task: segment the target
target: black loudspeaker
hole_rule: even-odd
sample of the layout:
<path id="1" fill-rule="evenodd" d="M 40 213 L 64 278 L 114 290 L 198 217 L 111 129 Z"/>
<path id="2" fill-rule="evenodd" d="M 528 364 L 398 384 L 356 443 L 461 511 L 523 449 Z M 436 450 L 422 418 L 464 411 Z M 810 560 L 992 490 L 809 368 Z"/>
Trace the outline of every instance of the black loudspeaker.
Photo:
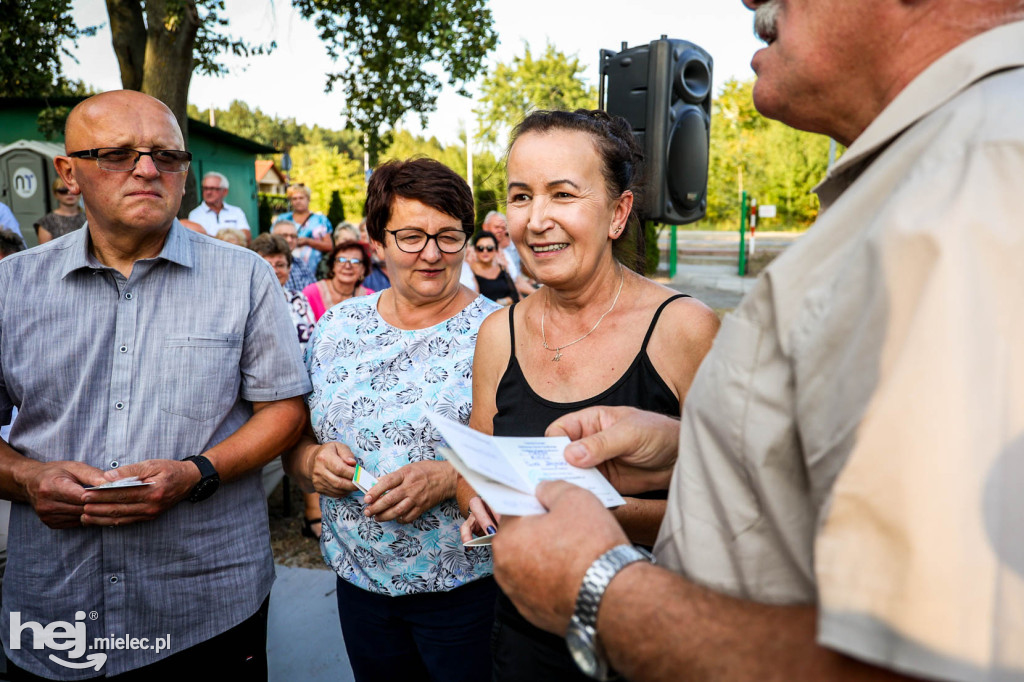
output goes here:
<path id="1" fill-rule="evenodd" d="M 625 117 L 645 154 L 646 181 L 643 204 L 639 212 L 643 219 L 668 224 L 686 224 L 701 219 L 706 213 L 712 90 L 713 60 L 707 52 L 694 43 L 663 37 L 646 45 L 623 49 L 618 53 L 601 50 L 601 102 L 607 114 Z"/>

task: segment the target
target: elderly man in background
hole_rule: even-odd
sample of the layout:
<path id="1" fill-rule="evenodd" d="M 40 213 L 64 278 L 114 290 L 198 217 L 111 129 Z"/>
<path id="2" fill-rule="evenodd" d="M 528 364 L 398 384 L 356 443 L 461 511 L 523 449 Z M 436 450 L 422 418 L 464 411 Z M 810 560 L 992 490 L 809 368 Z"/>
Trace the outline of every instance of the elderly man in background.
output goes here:
<path id="1" fill-rule="evenodd" d="M 271 228 L 271 234 L 283 237 L 292 255 L 289 259 L 291 264 L 289 277 L 284 284 L 285 289 L 299 292 L 316 281 L 314 273 L 310 269 L 302 260 L 294 258 L 294 252 L 298 245 L 298 237 L 297 228 L 294 222 L 290 220 L 277 220 Z"/>
<path id="2" fill-rule="evenodd" d="M 55 157 L 55 167 L 69 189 L 84 196 L 87 228 L 0 262 L 0 423 L 18 407 L 9 445 L 0 443 L 0 492 L 13 503 L 0 635 L 13 664 L 12 679 L 81 679 L 86 665 L 112 677 L 133 670 L 139 679 L 228 676 L 243 679 L 266 679 L 266 621 L 273 565 L 259 468 L 296 439 L 305 419 L 301 396 L 310 388 L 280 286 L 266 262 L 257 255 L 185 230 L 174 218 L 182 199 L 190 158 L 174 116 L 161 102 L 136 91 L 117 91 L 90 97 L 71 111 L 65 132 L 67 155 Z M 96 638 L 127 638 L 128 644 L 94 651 Z M 81 632 L 81 648 L 45 632 Z"/>
<path id="3" fill-rule="evenodd" d="M 523 272 L 520 256 L 508 233 L 506 218 L 504 214 L 493 210 L 487 213 L 481 227 L 483 231 L 491 232 L 498 239 L 499 257 L 498 264 L 508 272 L 521 296 L 526 296 L 534 292 L 538 285 Z"/>
<path id="4" fill-rule="evenodd" d="M 252 233 L 244 212 L 238 207 L 224 202 L 229 190 L 229 182 L 225 176 L 216 172 L 209 172 L 204 175 L 201 185 L 203 202 L 189 213 L 188 219 L 202 225 L 209 235 L 216 236 L 220 230 L 227 228 L 241 230 L 247 233 Z"/>
<path id="5" fill-rule="evenodd" d="M 605 459 L 605 471 L 623 492 L 672 483 L 668 509 L 655 549 L 659 567 L 642 560 L 594 497 L 564 482 L 542 484 L 538 493 L 549 514 L 503 522 L 494 542 L 496 576 L 524 614 L 551 631 L 564 634 L 585 671 L 604 673 L 602 648 L 613 666 L 633 680 L 1024 680 L 1024 398 L 1024 317 L 1017 312 L 1024 283 L 1024 239 L 1018 197 L 1024 166 L 1024 8 L 1022 0 L 745 0 L 766 47 L 754 56 L 754 103 L 762 113 L 804 130 L 829 134 L 849 148 L 818 190 L 823 210 L 812 230 L 771 265 L 733 314 L 727 316 L 684 404 L 681 431 L 667 418 L 620 409 L 590 410 L 562 419 L 548 431 L 584 439 L 566 449 L 569 462 L 589 467 Z"/>

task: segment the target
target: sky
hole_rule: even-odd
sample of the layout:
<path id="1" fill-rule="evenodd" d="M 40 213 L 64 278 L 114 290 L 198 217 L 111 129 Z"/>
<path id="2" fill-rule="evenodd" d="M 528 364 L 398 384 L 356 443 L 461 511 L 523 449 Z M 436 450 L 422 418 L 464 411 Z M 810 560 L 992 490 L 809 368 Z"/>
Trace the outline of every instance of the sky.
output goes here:
<path id="1" fill-rule="evenodd" d="M 586 67 L 583 77 L 588 84 L 597 86 L 600 49 L 620 50 L 624 40 L 631 47 L 645 44 L 662 36 L 694 42 L 713 55 L 715 91 L 727 80 L 753 78 L 748 62 L 761 45 L 752 32 L 752 13 L 738 0 L 491 0 L 490 4 L 500 44 L 488 59 L 488 66 L 509 62 L 529 44 L 535 55 L 542 52 L 549 41 L 563 53 L 577 56 Z M 222 57 L 230 72 L 224 77 L 193 76 L 188 100 L 200 108 L 225 108 L 236 98 L 272 116 L 297 119 L 298 123 L 340 129 L 345 125 L 339 113 L 344 102 L 340 93 L 324 93 L 325 74 L 340 67 L 330 59 L 311 22 L 302 19 L 287 0 L 227 0 L 223 15 L 231 21 L 226 31 L 253 44 L 277 41 L 277 48 L 271 54 L 244 59 Z M 111 45 L 109 28 L 105 25 L 93 38 L 82 38 L 73 51 L 79 63 L 64 59 L 66 74 L 102 91 L 120 88 L 120 75 Z M 435 136 L 444 144 L 455 142 L 467 121 L 472 118 L 473 101 L 446 86 L 439 99 L 437 111 L 429 115 L 427 129 L 421 129 L 418 115 L 408 115 L 399 125 L 414 132 Z M 79 27 L 107 22 L 105 0 L 74 0 L 72 14 Z"/>

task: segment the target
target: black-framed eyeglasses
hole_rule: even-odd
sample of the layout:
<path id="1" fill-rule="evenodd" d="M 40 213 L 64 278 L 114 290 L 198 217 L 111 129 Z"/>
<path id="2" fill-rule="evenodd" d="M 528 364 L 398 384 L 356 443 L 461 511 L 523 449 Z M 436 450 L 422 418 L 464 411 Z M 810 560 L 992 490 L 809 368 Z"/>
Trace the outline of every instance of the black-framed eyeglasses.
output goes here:
<path id="1" fill-rule="evenodd" d="M 70 190 L 66 188 L 62 188 L 54 190 L 54 193 L 61 196 L 66 195 L 70 193 Z"/>
<path id="2" fill-rule="evenodd" d="M 182 173 L 188 170 L 192 156 L 191 152 L 180 150 L 153 150 L 145 152 L 129 148 L 96 148 L 68 153 L 69 158 L 95 159 L 99 168 L 104 170 L 118 172 L 129 172 L 134 170 L 141 156 L 150 156 L 157 170 L 161 172 L 176 173 Z"/>
<path id="3" fill-rule="evenodd" d="M 335 260 L 336 263 L 340 265 L 349 264 L 353 265 L 353 266 L 362 264 L 362 260 L 358 258 L 350 258 L 338 256 Z"/>
<path id="4" fill-rule="evenodd" d="M 389 234 L 393 235 L 399 249 L 406 253 L 418 253 L 422 251 L 430 240 L 434 240 L 439 250 L 444 253 L 451 254 L 460 252 L 466 245 L 468 236 L 463 230 L 445 230 L 432 235 L 418 229 L 402 229 L 398 230 L 384 230 Z"/>
<path id="5" fill-rule="evenodd" d="M 475 248 L 477 252 L 492 252 L 496 250 L 496 247 L 492 246 L 486 246 L 476 245 Z"/>

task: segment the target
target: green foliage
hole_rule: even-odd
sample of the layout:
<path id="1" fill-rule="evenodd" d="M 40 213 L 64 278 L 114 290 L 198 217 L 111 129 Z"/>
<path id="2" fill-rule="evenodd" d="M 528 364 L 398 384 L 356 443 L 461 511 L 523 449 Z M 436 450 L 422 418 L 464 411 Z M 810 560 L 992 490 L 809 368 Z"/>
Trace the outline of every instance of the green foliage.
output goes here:
<path id="1" fill-rule="evenodd" d="M 72 0 L 4 0 L 0 5 L 0 96 L 11 97 L 47 96 L 67 94 L 82 86 L 65 78 L 62 72 L 61 55 L 74 58 L 66 45 L 76 46 L 78 37 L 94 35 L 99 26 L 78 28 L 71 16 Z"/>
<path id="2" fill-rule="evenodd" d="M 493 18 L 485 0 L 359 0 L 293 0 L 293 4 L 305 18 L 313 20 L 332 58 L 342 60 L 343 66 L 338 72 L 327 74 L 327 90 L 339 86 L 345 97 L 345 113 L 350 127 L 366 134 L 372 164 L 390 142 L 391 128 L 408 112 L 418 112 L 422 124 L 426 126 L 426 114 L 435 110 L 441 82 L 435 73 L 440 72 L 462 94 L 466 94 L 465 85 L 479 73 L 484 58 L 496 45 L 497 35 L 493 29 Z M 433 63 L 439 64 L 439 69 L 424 68 Z"/>
<path id="3" fill-rule="evenodd" d="M 761 116 L 754 107 L 752 98 L 753 80 L 726 82 L 713 105 L 707 217 L 693 226 L 699 229 L 708 229 L 720 225 L 728 229 L 739 229 L 740 192 L 743 188 L 762 205 L 773 204 L 777 206 L 777 218 L 758 225 L 764 229 L 806 228 L 817 218 L 818 202 L 811 189 L 824 177 L 827 168 L 829 141 L 828 137 L 802 132 Z"/>
<path id="4" fill-rule="evenodd" d="M 649 276 L 654 274 L 657 270 L 660 262 L 660 250 L 658 244 L 658 236 L 660 231 L 653 222 L 647 221 L 644 224 L 644 233 L 645 261 L 644 274 Z"/>
<path id="5" fill-rule="evenodd" d="M 346 217 L 345 211 L 342 203 L 340 193 L 337 189 L 331 192 L 331 199 L 327 213 L 327 217 L 331 225 L 335 227 L 345 221 Z"/>
<path id="6" fill-rule="evenodd" d="M 285 195 L 281 194 L 258 193 L 258 233 L 268 232 L 272 225 L 273 216 L 290 211 L 290 205 Z"/>
<path id="7" fill-rule="evenodd" d="M 334 147 L 328 147 L 320 141 L 313 141 L 294 146 L 290 153 L 294 165 L 290 173 L 293 183 L 301 182 L 310 188 L 312 194 L 310 205 L 313 212 L 327 213 L 333 192 L 338 191 L 346 216 L 361 216 L 363 204 L 365 200 L 365 182 L 361 163 Z"/>
<path id="8" fill-rule="evenodd" d="M 548 43 L 543 54 L 535 59 L 529 45 L 524 46 L 524 55 L 515 57 L 510 64 L 500 64 L 485 77 L 481 85 L 482 107 L 476 111 L 480 125 L 479 140 L 505 149 L 510 130 L 529 113 L 536 109 L 574 110 L 578 108 L 595 108 L 597 104 L 597 89 L 582 82 L 580 77 L 586 68 L 576 56 L 567 56 Z"/>
<path id="9" fill-rule="evenodd" d="M 227 69 L 217 61 L 221 53 L 229 53 L 237 57 L 247 57 L 266 54 L 276 47 L 275 41 L 265 45 L 251 45 L 245 41 L 223 33 L 223 29 L 228 26 L 229 21 L 220 14 L 225 10 L 224 0 L 168 0 L 166 6 L 165 25 L 172 25 L 181 22 L 181 15 L 187 11 L 195 11 L 199 19 L 199 26 L 197 31 L 193 51 L 194 71 L 206 75 L 222 76 L 227 73 Z"/>

